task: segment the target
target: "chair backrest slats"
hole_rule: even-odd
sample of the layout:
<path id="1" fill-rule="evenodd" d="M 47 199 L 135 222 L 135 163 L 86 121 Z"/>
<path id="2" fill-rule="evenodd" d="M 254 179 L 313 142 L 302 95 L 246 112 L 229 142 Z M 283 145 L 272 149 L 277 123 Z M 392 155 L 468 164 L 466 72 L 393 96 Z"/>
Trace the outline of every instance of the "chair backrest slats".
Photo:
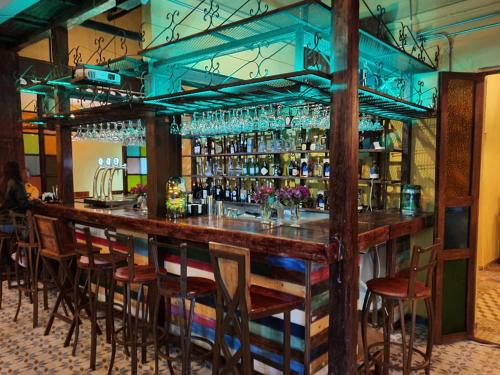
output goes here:
<path id="1" fill-rule="evenodd" d="M 135 279 L 135 265 L 134 261 L 135 255 L 135 248 L 134 239 L 132 236 L 119 233 L 112 231 L 108 229 L 105 229 L 105 235 L 107 239 L 109 252 L 111 257 L 112 267 L 114 273 L 125 257 L 126 259 L 129 275 L 131 279 Z M 124 244 L 126 249 L 121 249 L 117 244 Z"/>
<path id="2" fill-rule="evenodd" d="M 247 248 L 233 246 L 214 242 L 209 242 L 209 249 L 213 268 L 217 285 L 218 293 L 222 292 L 224 299 L 224 304 L 232 306 L 239 305 L 242 310 L 248 311 L 250 304 L 250 296 L 249 289 L 251 281 L 250 264 L 250 250 Z"/>
<path id="3" fill-rule="evenodd" d="M 179 277 L 181 296 L 184 299 L 187 295 L 187 244 L 185 243 L 175 244 L 163 242 L 159 242 L 156 238 L 152 237 L 149 241 L 150 245 L 150 253 L 152 257 L 157 277 L 158 288 L 161 288 L 161 281 L 173 277 L 167 273 L 163 265 L 163 262 L 160 263 L 160 252 L 164 252 L 166 250 L 174 252 L 178 250 L 180 258 L 180 272 Z"/>
<path id="4" fill-rule="evenodd" d="M 49 217 L 41 215 L 34 215 L 35 226 L 37 238 L 40 245 L 40 249 L 48 251 L 52 253 L 60 255 L 64 253 L 64 248 L 63 248 L 61 239 L 59 235 L 60 231 L 60 226 L 58 218 Z"/>
<path id="5" fill-rule="evenodd" d="M 426 248 L 423 248 L 419 246 L 414 246 L 410 266 L 409 272 L 408 295 L 412 299 L 415 295 L 415 287 L 418 276 L 421 272 L 425 272 L 425 286 L 432 289 L 432 283 L 434 270 L 437 263 L 437 252 L 440 245 L 441 244 L 437 243 Z"/>
<path id="6" fill-rule="evenodd" d="M 13 226 L 17 243 L 22 242 L 35 243 L 35 237 L 33 225 L 33 215 L 29 210 L 25 213 L 20 213 L 12 211 L 10 213 L 12 226 Z"/>

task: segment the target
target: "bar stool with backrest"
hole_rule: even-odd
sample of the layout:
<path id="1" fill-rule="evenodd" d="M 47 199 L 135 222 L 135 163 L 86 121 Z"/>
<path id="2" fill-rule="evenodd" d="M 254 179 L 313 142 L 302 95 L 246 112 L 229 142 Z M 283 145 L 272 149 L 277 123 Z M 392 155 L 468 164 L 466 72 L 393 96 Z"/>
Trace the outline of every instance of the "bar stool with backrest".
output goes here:
<path id="1" fill-rule="evenodd" d="M 91 324 L 90 357 L 90 369 L 95 370 L 96 366 L 97 344 L 97 336 L 101 331 L 97 323 L 98 320 L 104 319 L 106 326 L 106 341 L 111 344 L 112 313 L 113 305 L 110 301 L 110 288 L 112 280 L 112 265 L 111 254 L 107 253 L 100 253 L 98 248 L 93 246 L 90 228 L 86 227 L 80 228 L 74 226 L 75 240 L 76 244 L 78 234 L 82 236 L 85 242 L 83 246 L 76 246 L 75 250 L 78 256 L 77 267 L 75 274 L 74 302 L 75 310 L 72 327 L 68 333 L 67 342 L 71 341 L 71 335 L 74 330 L 74 338 L 72 352 L 73 357 L 76 353 L 79 336 L 79 327 L 82 316 L 81 311 L 85 309 L 88 313 Z M 105 307 L 103 316 L 98 316 L 99 302 L 99 290 L 104 287 Z M 122 257 L 118 262 L 125 263 L 125 257 Z M 79 285 L 83 274 L 83 286 Z M 94 283 L 94 289 L 91 287 Z"/>
<path id="2" fill-rule="evenodd" d="M 111 316 L 112 328 L 112 335 L 111 340 L 112 350 L 108 373 L 112 373 L 116 352 L 117 343 L 124 346 L 125 352 L 131 356 L 131 371 L 133 375 L 137 374 L 138 361 L 137 350 L 141 348 L 141 362 L 146 363 L 147 347 L 155 345 L 154 334 L 151 297 L 154 297 L 156 286 L 156 275 L 154 266 L 135 264 L 135 253 L 134 238 L 128 235 L 123 235 L 106 229 L 105 232 L 111 256 L 113 275 L 109 303 L 113 303 L 115 291 L 118 283 L 123 284 L 123 315 L 122 326 L 117 329 L 114 328 L 114 320 Z M 133 286 L 138 286 L 135 308 L 134 310 L 132 302 L 132 294 Z M 126 259 L 126 267 L 121 264 L 122 258 Z M 120 243 L 125 245 L 125 249 L 118 248 Z M 149 295 L 146 296 L 146 288 Z"/>
<path id="3" fill-rule="evenodd" d="M 162 296 L 165 301 L 165 320 L 166 324 L 164 336 L 165 336 L 168 350 L 168 344 L 170 341 L 170 327 L 172 299 L 178 299 L 178 309 L 180 336 L 180 342 L 182 366 L 182 374 L 187 375 L 191 373 L 191 352 L 192 340 L 197 341 L 203 341 L 213 348 L 213 343 L 207 339 L 202 337 L 192 335 L 192 326 L 196 302 L 198 298 L 209 296 L 215 296 L 217 288 L 214 281 L 203 277 L 187 277 L 187 243 L 175 244 L 159 242 L 154 238 L 150 238 L 150 249 L 155 267 L 157 282 L 157 288 L 158 292 L 156 296 L 154 315 L 154 326 L 158 328 L 158 315 Z M 176 275 L 168 272 L 160 263 L 159 258 L 159 253 L 166 250 L 179 253 L 180 259 L 180 275 Z M 155 356 L 155 363 L 156 373 L 158 374 L 158 364 L 159 356 L 167 360 L 171 375 L 175 375 L 172 365 L 173 356 L 171 357 L 169 352 L 163 353 L 158 350 Z M 159 348 L 158 329 L 155 330 L 156 347 Z M 186 307 L 186 301 L 189 301 L 189 313 Z"/>
<path id="4" fill-rule="evenodd" d="M 282 313 L 284 314 L 284 333 L 283 364 L 279 369 L 285 374 L 290 374 L 291 350 L 290 342 L 291 330 L 291 311 L 303 305 L 303 299 L 289 294 L 251 284 L 250 261 L 250 249 L 211 242 L 209 242 L 209 249 L 217 287 L 216 320 L 216 335 L 213 359 L 213 374 L 253 374 L 253 362 L 250 347 L 250 333 L 249 326 L 250 320 L 258 319 Z M 225 334 L 235 335 L 240 342 L 240 346 L 234 353 L 225 340 Z M 226 362 L 221 367 L 221 350 Z"/>
<path id="5" fill-rule="evenodd" d="M 10 258 L 11 244 L 14 239 L 14 233 L 10 230 L 12 222 L 10 216 L 7 212 L 2 212 L 0 215 L 0 228 L 2 228 L 5 230 L 0 230 L 0 310 L 2 306 L 3 290 L 3 279 L 4 273 L 7 269 L 8 282 L 10 286 Z M 7 230 L 4 228 L 10 228 Z"/>
<path id="6" fill-rule="evenodd" d="M 72 327 L 74 310 L 72 297 L 74 292 L 74 277 L 73 268 L 75 264 L 77 255 L 75 251 L 76 244 L 72 242 L 63 242 L 61 237 L 65 229 L 59 219 L 40 215 L 34 215 L 35 229 L 40 248 L 40 255 L 42 259 L 44 267 L 54 282 L 58 291 L 58 295 L 53 307 L 45 330 L 44 335 L 49 335 L 55 318 L 57 318 L 69 324 L 72 330 Z M 59 312 L 62 303 L 64 313 Z M 65 347 L 69 344 L 66 340 Z"/>
<path id="7" fill-rule="evenodd" d="M 35 239 L 35 235 L 32 212 L 28 211 L 25 213 L 18 213 L 11 211 L 12 224 L 16 238 L 14 245 L 15 250 L 12 255 L 15 266 L 15 271 L 18 294 L 18 302 L 14 320 L 16 323 L 21 306 L 23 293 L 28 295 L 33 306 L 33 314 L 32 318 L 33 324 L 33 328 L 36 328 L 38 324 L 38 292 L 43 290 L 44 302 L 44 308 L 48 310 L 48 305 L 47 284 L 45 278 L 42 279 L 43 287 L 39 289 L 39 277 L 40 265 L 39 244 Z"/>
<path id="8" fill-rule="evenodd" d="M 414 371 L 425 370 L 426 375 L 430 374 L 430 369 L 433 339 L 432 278 L 436 263 L 437 252 L 439 243 L 426 248 L 414 246 L 410 267 L 397 273 L 395 277 L 376 278 L 367 282 L 368 290 L 363 304 L 362 317 L 362 335 L 364 351 L 365 374 L 369 374 L 369 363 L 374 362 L 377 368 L 386 372 L 390 369 L 401 371 L 406 375 Z M 384 308 L 384 341 L 374 343 L 370 345 L 367 344 L 367 331 L 369 307 L 377 296 L 381 297 Z M 415 347 L 417 301 L 424 301 L 426 309 L 428 330 L 426 348 L 425 353 Z M 402 343 L 391 341 L 390 336 L 391 330 L 387 306 L 391 306 L 391 302 L 397 302 L 401 324 Z M 402 366 L 392 363 L 388 355 L 391 346 L 400 346 L 402 353 Z M 411 309 L 411 324 L 408 341 L 405 323 L 404 302 L 409 302 Z M 414 352 L 422 357 L 422 362 L 413 366 L 412 361 Z M 419 273 L 424 273 L 425 282 L 417 281 Z"/>

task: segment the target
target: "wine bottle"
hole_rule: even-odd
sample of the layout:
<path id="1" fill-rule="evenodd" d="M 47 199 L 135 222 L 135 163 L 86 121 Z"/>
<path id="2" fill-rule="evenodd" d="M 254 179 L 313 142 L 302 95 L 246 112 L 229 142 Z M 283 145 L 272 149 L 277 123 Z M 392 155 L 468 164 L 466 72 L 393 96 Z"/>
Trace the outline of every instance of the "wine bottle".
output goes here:
<path id="1" fill-rule="evenodd" d="M 260 174 L 260 167 L 258 157 L 255 158 L 254 169 L 254 175 L 257 176 Z"/>
<path id="2" fill-rule="evenodd" d="M 313 176 L 316 177 L 322 177 L 323 175 L 323 168 L 321 164 L 320 163 L 319 158 L 317 158 L 313 165 Z"/>
<path id="3" fill-rule="evenodd" d="M 293 173 L 293 169 L 294 167 L 292 158 L 290 158 L 290 161 L 288 165 L 288 176 L 292 176 L 294 175 Z"/>
<path id="4" fill-rule="evenodd" d="M 311 151 L 315 151 L 319 148 L 318 145 L 318 137 L 316 134 L 313 138 L 313 140 L 310 145 L 310 149 Z"/>
<path id="5" fill-rule="evenodd" d="M 216 187 L 215 192 L 216 190 L 215 196 L 215 200 L 220 201 L 222 200 L 222 187 L 219 180 L 216 183 Z"/>
<path id="6" fill-rule="evenodd" d="M 235 146 L 236 148 L 235 142 L 230 142 L 229 151 L 230 155 L 231 154 L 237 153 L 236 152 Z"/>
<path id="7" fill-rule="evenodd" d="M 231 190 L 229 182 L 230 181 L 226 181 L 226 185 L 225 189 L 224 200 L 228 201 L 231 200 Z"/>
<path id="8" fill-rule="evenodd" d="M 242 187 L 240 191 L 240 201 L 243 202 L 247 202 L 247 197 L 246 182 Z"/>
<path id="9" fill-rule="evenodd" d="M 317 206 L 319 210 L 325 210 L 325 201 L 324 192 L 322 191 L 318 191 L 317 200 Z"/>
<path id="10" fill-rule="evenodd" d="M 306 137 L 304 137 L 301 143 L 301 150 L 303 151 L 307 151 L 308 149 L 307 137 L 307 133 L 306 132 Z"/>
<path id="11" fill-rule="evenodd" d="M 208 197 L 208 187 L 206 183 L 204 185 L 203 183 L 202 194 L 202 198 L 205 199 Z"/>
<path id="12" fill-rule="evenodd" d="M 300 174 L 300 168 L 298 164 L 295 160 L 293 160 L 293 164 L 292 175 L 294 177 L 298 177 Z"/>
<path id="13" fill-rule="evenodd" d="M 252 158 L 251 157 L 249 163 L 248 168 L 249 172 L 248 175 L 250 176 L 254 176 L 255 174 L 255 166 Z"/>
<path id="14" fill-rule="evenodd" d="M 372 165 L 370 169 L 370 179 L 378 179 L 379 177 L 379 168 L 376 161 L 374 160 L 373 159 Z"/>

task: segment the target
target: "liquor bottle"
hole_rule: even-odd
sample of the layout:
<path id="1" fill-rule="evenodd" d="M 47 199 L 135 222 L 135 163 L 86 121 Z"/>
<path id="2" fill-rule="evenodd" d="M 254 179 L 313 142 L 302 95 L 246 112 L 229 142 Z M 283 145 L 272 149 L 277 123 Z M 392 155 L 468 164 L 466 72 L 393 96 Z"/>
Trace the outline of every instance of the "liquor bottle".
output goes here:
<path id="1" fill-rule="evenodd" d="M 254 175 L 257 176 L 260 174 L 260 166 L 259 162 L 258 157 L 255 158 L 254 169 Z"/>
<path id="2" fill-rule="evenodd" d="M 203 155 L 207 155 L 208 153 L 207 144 L 207 140 L 205 139 L 206 140 L 202 142 L 201 149 L 201 154 Z"/>
<path id="3" fill-rule="evenodd" d="M 249 152 L 247 150 L 247 141 L 245 136 L 243 134 L 242 136 L 242 144 L 239 151 L 241 153 Z"/>
<path id="4" fill-rule="evenodd" d="M 282 176 L 283 174 L 283 170 L 279 162 L 276 162 L 274 165 L 274 176 Z"/>
<path id="5" fill-rule="evenodd" d="M 269 172 L 269 168 L 266 159 L 265 158 L 261 168 L 260 169 L 260 174 L 263 176 L 268 176 Z"/>
<path id="6" fill-rule="evenodd" d="M 292 175 L 294 177 L 298 177 L 300 174 L 300 168 L 296 160 L 293 160 Z"/>
<path id="7" fill-rule="evenodd" d="M 313 175 L 313 166 L 314 168 L 312 158 L 309 156 L 307 163 L 308 163 L 308 177 L 312 177 Z"/>
<path id="8" fill-rule="evenodd" d="M 237 153 L 236 152 L 236 145 L 234 141 L 232 141 L 231 143 L 230 141 L 229 152 L 231 154 Z"/>
<path id="9" fill-rule="evenodd" d="M 374 160 L 373 159 L 372 165 L 370 169 L 370 179 L 378 179 L 379 177 L 379 168 L 376 161 Z"/>
<path id="10" fill-rule="evenodd" d="M 317 200 L 317 206 L 319 210 L 325 210 L 325 201 L 324 192 L 322 191 L 318 191 Z"/>
<path id="11" fill-rule="evenodd" d="M 206 183 L 203 184 L 202 193 L 202 199 L 206 199 L 208 196 L 208 187 Z"/>
<path id="12" fill-rule="evenodd" d="M 310 145 L 310 149 L 311 151 L 315 151 L 319 148 L 318 141 L 318 137 L 316 134 L 313 138 L 313 140 Z"/>
<path id="13" fill-rule="evenodd" d="M 248 175 L 250 176 L 254 176 L 255 174 L 255 166 L 252 158 L 251 157 L 249 163 L 248 167 L 248 171 L 249 171 Z"/>
<path id="14" fill-rule="evenodd" d="M 291 157 L 288 165 L 288 171 L 287 169 L 288 176 L 293 176 L 293 170 L 294 166 L 293 164 L 293 160 Z"/>
<path id="15" fill-rule="evenodd" d="M 196 156 L 197 155 L 201 154 L 201 144 L 199 139 L 196 139 L 195 142 L 193 152 Z"/>
<path id="16" fill-rule="evenodd" d="M 238 157 L 237 162 L 235 168 L 235 175 L 239 177 L 240 176 L 243 174 L 243 167 Z"/>
<path id="17" fill-rule="evenodd" d="M 192 191 L 193 196 L 195 199 L 199 199 L 199 187 L 197 181 L 195 181 L 193 186 Z"/>
<path id="18" fill-rule="evenodd" d="M 240 191 L 240 202 L 247 202 L 247 193 L 248 195 L 246 188 L 246 181 L 245 183 L 242 187 Z"/>
<path id="19" fill-rule="evenodd" d="M 213 176 L 213 171 L 212 166 L 209 160 L 206 161 L 205 170 L 205 176 Z"/>
<path id="20" fill-rule="evenodd" d="M 231 190 L 229 182 L 230 181 L 226 181 L 226 185 L 225 189 L 224 200 L 228 201 L 231 200 Z"/>
<path id="21" fill-rule="evenodd" d="M 301 168 L 301 173 L 300 171 L 301 177 L 308 177 L 309 175 L 309 171 L 308 164 L 306 159 L 302 159 Z"/>
<path id="22" fill-rule="evenodd" d="M 302 139 L 301 146 L 301 151 L 307 151 L 308 149 L 308 143 L 307 139 L 308 133 L 306 133 L 306 136 Z"/>
<path id="23" fill-rule="evenodd" d="M 222 199 L 222 187 L 220 183 L 220 180 L 218 180 L 215 185 L 216 186 L 215 191 L 215 200 L 217 201 L 221 201 Z"/>
<path id="24" fill-rule="evenodd" d="M 323 175 L 323 167 L 320 162 L 319 159 L 320 158 L 317 158 L 313 165 L 313 176 L 316 177 L 322 177 Z"/>
<path id="25" fill-rule="evenodd" d="M 223 141 L 221 140 L 215 143 L 215 152 L 216 154 L 220 154 L 223 153 Z"/>
<path id="26" fill-rule="evenodd" d="M 235 175 L 235 171 L 233 163 L 233 160 L 230 159 L 229 161 L 228 168 L 228 174 L 229 176 L 233 176 Z"/>
<path id="27" fill-rule="evenodd" d="M 329 159 L 324 158 L 323 171 L 323 176 L 328 178 L 329 176 L 330 178 L 330 166 Z"/>
<path id="28" fill-rule="evenodd" d="M 251 137 L 253 136 L 250 136 L 247 141 L 247 145 L 246 150 L 247 153 L 253 153 L 253 140 L 255 140 Z"/>
<path id="29" fill-rule="evenodd" d="M 239 190 L 236 184 L 235 185 L 235 186 L 231 193 L 231 201 L 236 202 L 238 202 L 240 197 L 239 196 Z"/>
<path id="30" fill-rule="evenodd" d="M 250 168 L 248 158 L 247 160 L 246 158 L 244 163 L 242 175 L 247 176 L 251 175 L 250 174 Z"/>
<path id="31" fill-rule="evenodd" d="M 214 155 L 216 151 L 215 148 L 216 148 L 215 145 L 215 141 L 212 139 L 210 142 L 210 154 L 213 155 Z"/>
<path id="32" fill-rule="evenodd" d="M 260 137 L 258 147 L 258 152 L 260 153 L 264 153 L 266 150 L 266 143 L 264 135 L 262 134 Z"/>

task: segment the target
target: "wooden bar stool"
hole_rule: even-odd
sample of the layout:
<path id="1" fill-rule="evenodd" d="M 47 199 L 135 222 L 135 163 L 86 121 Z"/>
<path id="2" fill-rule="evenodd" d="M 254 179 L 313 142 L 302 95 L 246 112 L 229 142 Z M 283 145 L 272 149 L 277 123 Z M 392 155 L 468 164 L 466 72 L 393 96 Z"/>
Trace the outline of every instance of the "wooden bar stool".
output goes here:
<path id="1" fill-rule="evenodd" d="M 12 254 L 12 259 L 15 265 L 15 271 L 18 294 L 18 303 L 13 322 L 17 322 L 18 315 L 21 307 L 23 294 L 27 294 L 33 306 L 33 314 L 32 318 L 33 324 L 33 328 L 36 328 L 38 324 L 38 295 L 39 291 L 43 291 L 44 301 L 44 308 L 48 310 L 48 301 L 47 284 L 45 278 L 42 279 L 43 287 L 39 288 L 39 279 L 40 263 L 39 244 L 35 240 L 35 236 L 33 224 L 33 217 L 31 211 L 24 213 L 11 212 L 12 225 L 14 229 L 15 237 L 15 241 L 14 246 L 15 250 Z"/>
<path id="2" fill-rule="evenodd" d="M 111 344 L 112 312 L 113 305 L 110 301 L 110 290 L 112 275 L 112 262 L 110 253 L 100 253 L 100 249 L 93 246 L 91 233 L 88 227 L 80 228 L 74 227 L 75 239 L 76 244 L 76 234 L 83 235 L 85 242 L 84 246 L 77 246 L 75 249 L 78 256 L 74 285 L 74 299 L 75 311 L 72 326 L 68 333 L 66 340 L 67 344 L 71 341 L 71 336 L 74 330 L 74 339 L 72 353 L 73 357 L 75 355 L 78 343 L 80 322 L 82 317 L 81 311 L 86 310 L 91 323 L 91 332 L 90 369 L 95 370 L 96 366 L 97 336 L 101 331 L 97 323 L 98 320 L 104 319 L 106 326 L 106 341 Z M 99 302 L 99 290 L 104 286 L 104 294 L 105 298 L 104 307 L 105 314 L 102 316 L 98 316 Z M 126 257 L 116 260 L 123 265 Z M 82 287 L 80 284 L 82 273 L 84 278 Z M 95 286 L 93 291 L 92 282 Z"/>
<path id="3" fill-rule="evenodd" d="M 40 255 L 42 259 L 44 267 L 54 282 L 58 291 L 58 295 L 53 307 L 45 330 L 44 335 L 49 335 L 55 318 L 57 318 L 67 323 L 72 327 L 74 310 L 72 298 L 74 291 L 74 278 L 73 269 L 77 255 L 75 251 L 76 244 L 72 243 L 63 243 L 62 238 L 65 229 L 59 219 L 40 215 L 34 215 L 35 226 L 35 230 L 40 248 Z M 64 313 L 59 312 L 62 303 Z M 55 265 L 59 268 L 56 270 Z"/>
<path id="4" fill-rule="evenodd" d="M 136 375 L 138 362 L 137 351 L 140 347 L 142 364 L 146 362 L 147 346 L 155 346 L 151 297 L 154 297 L 156 285 L 156 275 L 154 266 L 142 265 L 136 265 L 134 261 L 135 252 L 134 239 L 130 236 L 119 234 L 106 229 L 105 234 L 108 241 L 109 251 L 111 256 L 113 275 L 109 304 L 113 303 L 115 290 L 118 283 L 123 284 L 123 317 L 122 326 L 117 329 L 114 328 L 114 318 L 111 318 L 112 326 L 112 350 L 108 374 L 112 373 L 116 351 L 116 343 L 123 345 L 126 353 L 131 356 L 131 374 Z M 132 285 L 139 286 L 134 309 L 132 302 Z M 126 249 L 122 250 L 117 247 L 117 243 L 125 243 Z M 127 266 L 122 266 L 121 261 L 125 257 Z M 147 298 L 145 291 L 147 287 Z"/>
<path id="5" fill-rule="evenodd" d="M 276 367 L 285 374 L 290 374 L 291 351 L 290 339 L 291 333 L 291 322 L 290 317 L 291 311 L 302 306 L 303 300 L 295 296 L 259 286 L 251 285 L 250 262 L 250 249 L 209 242 L 209 249 L 217 287 L 217 293 L 216 314 L 217 318 L 213 362 L 213 374 L 253 374 L 253 362 L 250 347 L 250 338 L 249 321 L 282 313 L 284 314 L 284 334 L 283 363 L 281 367 Z M 240 346 L 234 353 L 225 340 L 225 334 L 236 336 L 240 342 Z M 221 350 L 226 362 L 221 370 Z"/>
<path id="6" fill-rule="evenodd" d="M 404 375 L 408 375 L 412 372 L 424 369 L 426 374 L 430 374 L 430 368 L 433 340 L 433 313 L 431 296 L 432 290 L 432 282 L 433 272 L 436 264 L 437 250 L 440 245 L 436 244 L 427 248 L 414 246 L 410 267 L 402 270 L 394 277 L 377 278 L 367 281 L 368 290 L 363 304 L 362 317 L 362 335 L 364 352 L 365 374 L 369 374 L 369 363 L 374 362 L 377 368 L 385 373 L 390 369 L 402 371 Z M 374 300 L 376 295 L 381 297 L 384 311 L 384 341 L 374 343 L 370 345 L 367 344 L 367 331 L 369 307 Z M 427 313 L 428 333 L 425 353 L 414 347 L 415 337 L 417 303 L 420 299 L 424 301 Z M 390 341 L 391 323 L 387 306 L 391 305 L 390 301 L 398 304 L 401 323 L 402 343 Z M 389 356 L 390 346 L 400 346 L 402 351 L 402 366 L 392 363 Z M 411 320 L 410 333 L 406 332 L 404 302 L 409 302 L 411 306 Z M 422 357 L 422 362 L 413 366 L 412 359 L 414 352 Z M 425 283 L 416 280 L 419 273 L 425 273 Z"/>
<path id="7" fill-rule="evenodd" d="M 3 279 L 4 273 L 7 269 L 8 282 L 10 286 L 10 259 L 11 245 L 14 239 L 14 236 L 10 214 L 1 212 L 0 217 L 0 310 L 2 306 L 3 290 Z"/>
<path id="8" fill-rule="evenodd" d="M 215 296 L 216 292 L 216 287 L 215 282 L 209 279 L 200 277 L 187 277 L 187 246 L 185 242 L 178 245 L 158 242 L 154 238 L 150 238 L 150 249 L 154 262 L 157 280 L 157 290 L 154 314 L 154 326 L 158 327 L 158 315 L 162 296 L 165 302 L 166 324 L 164 336 L 165 335 L 167 345 L 166 352 L 162 353 L 159 349 L 158 329 L 155 330 L 157 352 L 155 354 L 155 362 L 156 373 L 158 374 L 158 364 L 159 356 L 167 360 L 171 375 L 175 375 L 172 365 L 172 361 L 174 358 L 170 356 L 168 344 L 170 340 L 171 302 L 173 298 L 179 299 L 178 311 L 179 319 L 181 356 L 182 362 L 182 374 L 187 375 L 191 373 L 191 350 L 192 340 L 197 341 L 203 341 L 213 348 L 213 343 L 207 339 L 202 337 L 192 335 L 192 325 L 194 316 L 194 312 L 197 299 L 204 296 Z M 180 275 L 171 274 L 160 264 L 159 257 L 160 250 L 167 250 L 178 252 L 180 256 Z M 189 313 L 186 307 L 186 300 L 189 300 Z"/>

